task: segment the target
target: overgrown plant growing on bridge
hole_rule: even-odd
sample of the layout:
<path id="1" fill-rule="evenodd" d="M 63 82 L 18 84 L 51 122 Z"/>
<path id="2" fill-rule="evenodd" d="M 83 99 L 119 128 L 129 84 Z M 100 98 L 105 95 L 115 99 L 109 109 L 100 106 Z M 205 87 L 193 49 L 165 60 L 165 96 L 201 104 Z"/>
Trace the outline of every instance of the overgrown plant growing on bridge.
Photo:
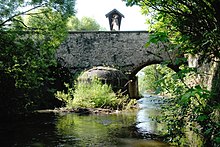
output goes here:
<path id="1" fill-rule="evenodd" d="M 219 44 L 220 36 L 220 1 L 218 0 L 207 1 L 203 0 L 200 1 L 196 0 L 187 0 L 183 1 L 179 0 L 125 0 L 129 6 L 136 4 L 141 6 L 143 13 L 150 16 L 148 21 L 150 25 L 150 31 L 153 32 L 149 39 L 147 45 L 150 43 L 164 43 L 166 51 L 178 49 L 180 55 L 187 54 L 199 55 L 199 60 L 200 64 L 214 62 L 218 62 L 220 57 L 220 42 Z M 172 94 L 172 98 L 170 99 L 170 106 L 165 108 L 163 121 L 167 122 L 167 128 L 170 141 L 179 145 L 187 145 L 189 141 L 183 143 L 181 137 L 186 138 L 185 131 L 186 133 L 187 125 L 189 129 L 194 129 L 193 125 L 201 126 L 201 130 L 198 129 L 192 130 L 196 133 L 204 137 L 204 144 L 207 146 L 216 146 L 220 144 L 220 135 L 218 131 L 220 126 L 219 115 L 214 115 L 215 110 L 219 112 L 220 107 L 218 95 L 209 91 L 200 83 L 189 86 L 186 79 L 191 78 L 193 73 L 198 74 L 196 71 L 191 69 L 186 66 L 186 59 L 182 58 L 178 58 L 177 60 L 166 63 L 168 66 L 173 65 L 174 67 L 178 67 L 175 74 L 171 75 L 169 74 L 164 76 L 159 82 L 162 88 L 168 89 Z M 219 93 L 219 87 L 215 86 L 213 92 Z M 171 110 L 172 113 L 167 113 L 167 110 Z"/>

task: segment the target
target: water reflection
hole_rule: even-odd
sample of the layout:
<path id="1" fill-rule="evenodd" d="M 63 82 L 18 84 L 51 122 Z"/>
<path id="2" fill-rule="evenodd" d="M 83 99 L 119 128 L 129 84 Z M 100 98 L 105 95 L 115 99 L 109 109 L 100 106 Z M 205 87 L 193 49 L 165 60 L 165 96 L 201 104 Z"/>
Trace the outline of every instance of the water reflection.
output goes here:
<path id="1" fill-rule="evenodd" d="M 113 132 L 123 127 L 132 125 L 135 119 L 135 116 L 133 115 L 102 115 L 80 116 L 76 114 L 65 114 L 67 115 L 60 116 L 57 122 L 56 128 L 58 133 L 63 135 L 64 138 L 66 138 L 66 144 L 70 145 L 79 146 L 108 146 L 117 145 L 117 141 L 115 137 Z"/>
<path id="2" fill-rule="evenodd" d="M 139 106 L 139 110 L 137 113 L 137 123 L 136 127 L 138 128 L 139 133 L 143 134 L 144 137 L 147 134 L 159 134 L 160 131 L 162 131 L 162 125 L 157 123 L 153 118 L 154 118 L 160 114 L 160 107 L 163 103 L 162 101 L 162 97 L 158 96 L 154 96 L 147 94 L 145 94 L 143 99 L 138 100 Z"/>
<path id="3" fill-rule="evenodd" d="M 159 128 L 157 122 L 152 120 L 150 117 L 158 115 L 159 109 L 161 103 L 160 98 L 151 96 L 145 95 L 146 96 L 138 101 L 140 108 L 138 111 L 112 115 L 100 115 L 80 116 L 76 114 L 65 114 L 58 119 L 56 127 L 58 132 L 63 135 L 64 138 L 66 138 L 66 144 L 70 145 L 81 146 L 120 146 L 132 144 L 137 144 L 137 142 L 144 144 L 144 143 L 148 144 L 152 144 L 153 140 L 150 140 L 152 136 L 149 136 L 149 134 L 159 134 Z M 166 145 L 160 142 L 154 142 L 158 144 Z"/>
<path id="4" fill-rule="evenodd" d="M 1 146 L 20 146 L 25 147 L 25 146 L 48 147 L 67 147 L 71 146 L 78 147 L 116 147 L 120 146 L 124 147 L 131 146 L 131 147 L 136 146 L 168 146 L 162 142 L 151 140 L 153 139 L 147 136 L 150 134 L 157 134 L 160 127 L 156 122 L 151 119 L 151 116 L 157 115 L 159 111 L 160 102 L 160 98 L 152 97 L 145 95 L 145 97 L 139 100 L 140 108 L 138 111 L 134 111 L 111 115 L 89 115 L 87 116 L 83 115 L 79 115 L 71 113 L 60 113 L 56 114 L 52 113 L 45 113 L 35 114 L 30 116 L 17 119 L 13 119 L 6 121 L 1 121 L 0 128 L 0 138 Z"/>

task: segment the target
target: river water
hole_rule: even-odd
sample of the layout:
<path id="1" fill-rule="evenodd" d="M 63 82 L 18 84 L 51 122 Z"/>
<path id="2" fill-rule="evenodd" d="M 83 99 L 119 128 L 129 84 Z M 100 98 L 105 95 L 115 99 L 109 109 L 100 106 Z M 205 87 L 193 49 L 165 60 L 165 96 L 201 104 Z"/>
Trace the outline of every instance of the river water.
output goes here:
<path id="1" fill-rule="evenodd" d="M 108 115 L 81 115 L 73 113 L 38 113 L 26 116 L 13 118 L 1 119 L 0 124 L 0 146 L 5 147 L 15 146 L 22 147 L 85 147 L 152 147 L 169 146 L 155 138 L 162 128 L 162 126 L 151 119 L 151 117 L 158 115 L 160 111 L 160 107 L 162 99 L 159 97 L 151 96 L 145 93 L 144 98 L 138 99 L 139 109 L 135 111 L 129 111 L 121 113 Z"/>

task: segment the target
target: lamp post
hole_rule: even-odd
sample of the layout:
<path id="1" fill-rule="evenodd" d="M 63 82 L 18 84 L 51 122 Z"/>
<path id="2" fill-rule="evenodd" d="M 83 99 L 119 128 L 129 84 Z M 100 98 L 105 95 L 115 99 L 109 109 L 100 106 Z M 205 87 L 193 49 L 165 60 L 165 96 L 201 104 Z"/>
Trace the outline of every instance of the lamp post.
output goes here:
<path id="1" fill-rule="evenodd" d="M 109 20 L 110 30 L 113 31 L 119 31 L 120 29 L 122 17 L 124 17 L 124 15 L 117 10 L 115 9 L 114 9 L 105 15 Z"/>

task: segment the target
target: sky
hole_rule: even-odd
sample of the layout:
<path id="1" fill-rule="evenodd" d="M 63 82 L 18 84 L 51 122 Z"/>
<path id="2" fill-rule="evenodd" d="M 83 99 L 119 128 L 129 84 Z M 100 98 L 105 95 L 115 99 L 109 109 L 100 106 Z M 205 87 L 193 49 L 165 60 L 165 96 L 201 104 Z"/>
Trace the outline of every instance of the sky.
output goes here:
<path id="1" fill-rule="evenodd" d="M 76 0 L 76 12 L 77 10 L 76 16 L 80 19 L 84 16 L 94 18 L 97 22 L 102 27 L 106 28 L 106 30 L 110 30 L 109 25 L 108 18 L 105 17 L 105 13 L 106 14 L 111 11 L 111 10 L 116 9 L 126 17 L 124 18 L 122 18 L 121 25 L 121 31 L 134 31 L 145 30 L 147 29 L 147 25 L 145 24 L 146 18 L 145 16 L 141 14 L 140 9 L 141 11 L 140 7 L 136 6 L 128 7 L 127 8 L 126 3 L 121 0 Z"/>

